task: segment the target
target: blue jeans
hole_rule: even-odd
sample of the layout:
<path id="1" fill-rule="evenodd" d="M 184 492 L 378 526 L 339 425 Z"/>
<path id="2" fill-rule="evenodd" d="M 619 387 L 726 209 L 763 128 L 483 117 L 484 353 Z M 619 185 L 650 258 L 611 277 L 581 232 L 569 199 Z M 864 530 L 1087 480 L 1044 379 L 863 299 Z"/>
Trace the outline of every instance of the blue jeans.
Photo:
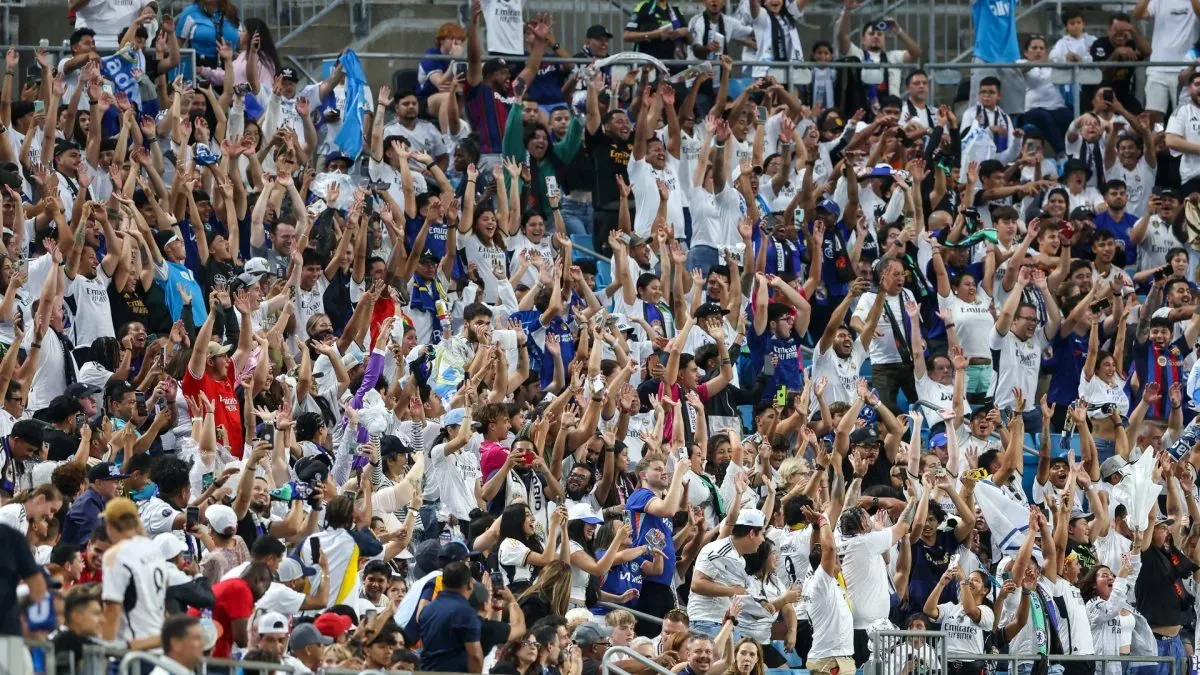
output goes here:
<path id="1" fill-rule="evenodd" d="M 1037 444 L 1042 422 L 1042 414 L 1039 406 L 1035 406 L 1034 408 L 1022 414 L 1025 427 L 1025 433 L 1030 436 L 1035 446 Z M 1001 410 L 1001 415 L 1002 423 L 1007 425 L 1009 416 L 1006 411 Z"/>
<path id="2" fill-rule="evenodd" d="M 1105 439 L 1093 436 L 1093 440 L 1096 446 L 1098 457 L 1098 461 L 1102 462 L 1116 454 L 1116 449 L 1115 440 Z"/>
<path id="3" fill-rule="evenodd" d="M 1175 662 L 1175 675 L 1185 675 L 1190 673 L 1188 658 L 1181 639 L 1177 636 L 1170 638 L 1156 637 L 1158 655 L 1172 657 Z M 1170 663 L 1160 663 L 1157 668 L 1157 675 L 1171 675 Z"/>
<path id="4" fill-rule="evenodd" d="M 560 213 L 567 230 L 565 234 L 569 236 L 589 236 L 591 232 L 591 225 L 593 218 L 593 209 L 591 203 L 585 203 L 563 198 L 560 203 Z M 593 242 L 594 249 L 597 242 Z"/>
<path id="5" fill-rule="evenodd" d="M 711 638 L 715 638 L 720 631 L 722 624 L 716 622 L 699 620 L 693 620 L 690 624 L 689 628 L 694 631 L 701 633 Z M 741 640 L 742 635 L 736 627 L 733 632 L 733 640 L 735 644 Z"/>
<path id="6" fill-rule="evenodd" d="M 714 247 L 703 245 L 698 245 L 691 248 L 688 255 L 688 270 L 699 268 L 703 277 L 707 277 L 712 268 L 720 264 L 720 252 Z"/>

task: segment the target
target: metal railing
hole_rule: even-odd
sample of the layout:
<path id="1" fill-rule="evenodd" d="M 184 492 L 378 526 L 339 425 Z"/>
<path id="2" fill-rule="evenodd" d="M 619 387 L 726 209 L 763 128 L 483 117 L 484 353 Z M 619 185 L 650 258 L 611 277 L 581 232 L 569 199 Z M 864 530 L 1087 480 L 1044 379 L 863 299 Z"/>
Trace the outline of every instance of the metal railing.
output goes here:
<path id="1" fill-rule="evenodd" d="M 627 647 L 613 646 L 606 650 L 601 661 L 601 672 L 605 675 L 613 674 L 618 675 L 632 675 L 626 670 L 618 666 L 615 657 L 620 656 L 627 660 L 633 660 L 646 667 L 659 675 L 673 675 L 672 671 L 641 654 Z"/>
<path id="2" fill-rule="evenodd" d="M 636 610 L 614 603 L 602 601 L 597 603 L 600 606 L 610 610 L 620 610 L 627 611 L 639 620 L 660 625 L 663 623 L 663 619 L 640 611 Z M 598 254 L 594 254 L 598 258 Z"/>
<path id="3" fill-rule="evenodd" d="M 914 667 L 920 672 L 941 672 L 948 662 L 946 650 L 946 632 L 939 631 L 873 630 L 868 632 L 872 643 L 872 651 L 870 659 L 864 667 L 864 672 L 876 675 L 900 675 L 911 672 Z"/>

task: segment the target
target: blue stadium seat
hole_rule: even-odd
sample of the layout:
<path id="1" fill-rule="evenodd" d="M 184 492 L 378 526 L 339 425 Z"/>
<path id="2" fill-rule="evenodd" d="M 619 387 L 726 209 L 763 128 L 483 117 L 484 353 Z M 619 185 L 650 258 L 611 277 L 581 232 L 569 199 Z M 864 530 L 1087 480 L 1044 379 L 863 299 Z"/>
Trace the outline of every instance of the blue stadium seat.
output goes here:
<path id="1" fill-rule="evenodd" d="M 575 259 L 596 259 L 590 252 L 595 250 L 593 243 L 592 237 L 588 235 L 571 235 L 570 240 L 576 247 L 573 255 Z M 587 251 L 581 250 L 579 247 L 587 248 Z"/>
<path id="2" fill-rule="evenodd" d="M 605 260 L 597 260 L 597 273 L 596 282 L 597 288 L 603 289 L 610 285 L 612 281 L 612 273 L 610 261 Z"/>

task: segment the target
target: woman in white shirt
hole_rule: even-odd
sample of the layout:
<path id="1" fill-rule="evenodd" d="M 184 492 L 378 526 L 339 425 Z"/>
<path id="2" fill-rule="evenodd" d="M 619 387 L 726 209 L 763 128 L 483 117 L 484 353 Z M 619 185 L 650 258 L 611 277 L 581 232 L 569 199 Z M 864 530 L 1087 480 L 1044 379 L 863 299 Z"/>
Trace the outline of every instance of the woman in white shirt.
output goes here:
<path id="1" fill-rule="evenodd" d="M 535 532 L 536 521 L 533 513 L 525 503 L 513 503 L 505 507 L 500 518 L 500 543 L 498 553 L 500 566 L 505 575 L 507 585 L 516 595 L 528 588 L 538 570 L 558 558 L 562 532 L 561 508 L 551 515 L 551 525 L 546 546 Z"/>
<path id="2" fill-rule="evenodd" d="M 954 563 L 942 576 L 926 600 L 923 609 L 924 613 L 932 619 L 939 622 L 946 635 L 946 650 L 950 661 L 956 661 L 955 654 L 984 654 L 984 633 L 992 629 L 994 622 L 993 610 L 985 603 L 990 589 L 990 582 L 983 571 L 975 571 L 964 578 L 961 567 Z M 959 603 L 937 603 L 944 589 L 953 578 L 959 580 Z M 972 673 L 982 671 L 982 663 L 980 669 L 969 669 Z"/>
<path id="3" fill-rule="evenodd" d="M 992 364 L 989 343 L 990 333 L 995 324 L 995 315 L 992 298 L 979 286 L 978 281 L 968 272 L 950 278 L 943 258 L 944 248 L 935 245 L 932 260 L 932 266 L 936 277 L 940 314 L 948 330 L 953 328 L 956 332 L 958 342 L 968 360 L 966 394 L 971 395 L 985 396 L 990 385 Z"/>
<path id="4" fill-rule="evenodd" d="M 1101 460 L 1113 455 L 1116 448 L 1116 430 L 1122 418 L 1129 414 L 1130 403 L 1125 391 L 1126 380 L 1121 376 L 1126 327 L 1125 315 L 1118 318 L 1114 352 L 1110 353 L 1100 349 L 1099 326 L 1104 319 L 1103 314 L 1089 311 L 1091 324 L 1087 357 L 1085 361 L 1078 390 L 1080 398 L 1089 404 L 1088 416 L 1091 421 L 1091 433 Z"/>
<path id="5" fill-rule="evenodd" d="M 741 634 L 759 643 L 763 649 L 763 660 L 769 668 L 783 667 L 787 662 L 772 644 L 772 638 L 779 619 L 783 620 L 782 629 L 786 631 L 784 638 L 785 646 L 791 647 L 795 645 L 797 621 L 794 605 L 801 597 L 799 586 L 789 588 L 782 577 L 776 574 L 779 564 L 779 555 L 775 545 L 765 537 L 757 552 L 747 558 L 746 570 L 750 577 L 747 592 L 758 604 L 744 603 L 739 618 L 739 629 Z"/>
<path id="6" fill-rule="evenodd" d="M 1080 593 L 1086 604 L 1096 656 L 1104 656 L 1130 653 L 1133 634 L 1136 618 L 1128 597 L 1133 585 L 1131 576 L 1135 570 L 1127 553 L 1122 558 L 1122 565 L 1115 576 L 1109 567 L 1100 565 L 1092 569 L 1079 583 Z M 1121 662 L 1107 662 L 1101 675 L 1121 675 L 1123 670 Z"/>
<path id="7" fill-rule="evenodd" d="M 573 504 L 569 511 L 568 531 L 571 569 L 571 594 L 570 603 L 572 607 L 588 607 L 588 588 L 594 579 L 595 585 L 592 590 L 595 595 L 590 604 L 594 606 L 599 599 L 600 582 L 616 562 L 627 562 L 628 556 L 620 555 L 629 544 L 628 525 L 622 522 L 616 526 L 616 532 L 611 545 L 598 560 L 595 555 L 595 534 L 604 519 L 586 503 Z M 635 559 L 645 553 L 645 547 L 638 547 Z"/>
<path id="8" fill-rule="evenodd" d="M 1065 150 L 1063 139 L 1073 118 L 1072 110 L 1067 106 L 1058 85 L 1052 82 L 1053 69 L 1043 66 L 1034 65 L 1048 62 L 1046 42 L 1043 37 L 1033 36 L 1026 40 L 1024 51 L 1025 59 L 1019 59 L 1017 63 L 1032 64 L 1025 70 L 1025 108 L 1024 121 L 1038 128 L 1050 143 L 1056 154 L 1061 155 Z"/>
<path id="9" fill-rule="evenodd" d="M 508 265 L 504 236 L 513 236 L 518 232 L 519 209 L 514 209 L 510 215 L 509 199 L 517 199 L 518 178 L 510 171 L 510 190 L 498 189 L 496 193 L 497 203 L 496 209 L 481 205 L 477 207 L 473 192 L 468 190 L 464 200 L 463 212 L 457 226 L 459 236 L 458 249 L 464 252 L 468 264 L 475 263 L 484 286 L 483 303 L 495 304 L 499 301 L 498 290 L 498 275 L 506 278 Z M 504 184 L 499 166 L 494 174 L 498 187 Z M 506 160 L 506 167 L 512 163 Z"/>

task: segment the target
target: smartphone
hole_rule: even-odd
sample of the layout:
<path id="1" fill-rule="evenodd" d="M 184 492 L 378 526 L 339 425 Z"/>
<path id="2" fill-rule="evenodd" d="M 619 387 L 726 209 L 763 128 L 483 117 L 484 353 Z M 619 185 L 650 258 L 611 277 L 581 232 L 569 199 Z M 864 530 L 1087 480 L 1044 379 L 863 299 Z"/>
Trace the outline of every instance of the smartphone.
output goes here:
<path id="1" fill-rule="evenodd" d="M 522 463 L 527 466 L 529 466 L 533 464 L 535 458 L 535 454 L 531 451 L 528 451 L 522 455 Z"/>
<path id="2" fill-rule="evenodd" d="M 199 507 L 195 506 L 188 506 L 186 509 L 186 524 L 185 529 L 190 532 L 194 530 L 198 522 L 199 516 Z"/>
<path id="3" fill-rule="evenodd" d="M 109 95 L 113 95 L 114 91 L 113 85 L 109 82 L 105 82 L 102 86 L 102 90 L 105 94 Z"/>
<path id="4" fill-rule="evenodd" d="M 1111 89 L 1107 89 L 1102 92 L 1102 99 L 1107 102 L 1112 103 L 1115 99 L 1115 91 Z"/>
<path id="5" fill-rule="evenodd" d="M 146 416 L 148 414 L 144 392 L 139 391 L 135 393 L 136 407 L 138 415 L 142 417 Z"/>
<path id="6" fill-rule="evenodd" d="M 81 413 L 75 414 L 75 423 L 77 429 L 81 429 L 87 423 L 87 419 L 85 415 Z"/>
<path id="7" fill-rule="evenodd" d="M 320 565 L 320 556 L 321 552 L 319 539 L 315 537 L 310 537 L 310 550 L 313 565 Z"/>
<path id="8" fill-rule="evenodd" d="M 758 106 L 757 111 L 757 119 L 760 124 L 765 124 L 768 118 L 768 109 L 764 106 Z"/>
<path id="9" fill-rule="evenodd" d="M 1153 278 L 1156 281 L 1160 280 L 1165 279 L 1170 276 L 1172 271 L 1170 265 L 1164 265 L 1156 270 L 1154 273 Z"/>
<path id="10" fill-rule="evenodd" d="M 498 571 L 492 571 L 490 574 L 494 596 L 495 592 L 495 589 L 499 589 L 505 587 L 503 572 Z"/>
<path id="11" fill-rule="evenodd" d="M 343 494 L 351 497 L 352 502 L 357 500 L 357 491 L 351 490 L 346 490 Z"/>
<path id="12" fill-rule="evenodd" d="M 33 103 L 34 113 L 40 113 L 44 111 L 45 103 L 41 100 L 35 100 Z"/>
<path id="13" fill-rule="evenodd" d="M 364 611 L 364 615 L 365 619 L 369 621 L 373 619 L 377 614 L 377 610 L 372 609 L 368 609 Z"/>
<path id="14" fill-rule="evenodd" d="M 777 392 L 774 401 L 775 405 L 781 408 L 786 408 L 787 402 L 787 390 L 786 386 L 781 386 Z"/>
<path id="15" fill-rule="evenodd" d="M 882 21 L 875 24 L 875 28 L 881 32 L 885 32 L 889 30 L 893 25 L 891 21 Z"/>
<path id="16" fill-rule="evenodd" d="M 548 197 L 556 197 L 560 196 L 560 189 L 556 177 L 552 175 L 546 177 L 546 191 Z"/>
<path id="17" fill-rule="evenodd" d="M 1090 309 L 1092 312 L 1097 314 L 1107 309 L 1112 305 L 1109 299 L 1104 299 L 1090 305 Z"/>

